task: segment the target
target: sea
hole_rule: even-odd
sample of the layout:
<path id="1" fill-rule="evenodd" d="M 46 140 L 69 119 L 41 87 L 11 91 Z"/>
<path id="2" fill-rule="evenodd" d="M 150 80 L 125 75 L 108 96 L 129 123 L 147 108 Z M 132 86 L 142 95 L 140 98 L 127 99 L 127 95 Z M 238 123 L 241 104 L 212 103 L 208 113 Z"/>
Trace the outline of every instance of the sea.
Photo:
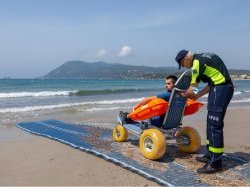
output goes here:
<path id="1" fill-rule="evenodd" d="M 0 79 L 0 123 L 2 124 L 22 121 L 22 120 L 27 114 L 40 115 L 42 111 L 46 111 L 47 113 L 69 109 L 75 107 L 82 113 L 86 112 L 93 113 L 97 111 L 109 111 L 116 110 L 120 108 L 125 108 L 128 110 L 138 102 L 144 98 L 149 96 L 156 95 L 165 91 L 164 84 L 164 80 L 104 80 L 100 79 L 96 80 L 86 80 L 72 79 L 68 80 L 64 79 L 56 80 L 44 79 Z M 250 108 L 250 80 L 235 80 L 234 83 L 235 89 L 234 96 L 228 108 Z M 206 95 L 199 99 L 206 103 L 207 101 L 207 95 Z M 204 85 L 200 85 L 201 89 Z"/>

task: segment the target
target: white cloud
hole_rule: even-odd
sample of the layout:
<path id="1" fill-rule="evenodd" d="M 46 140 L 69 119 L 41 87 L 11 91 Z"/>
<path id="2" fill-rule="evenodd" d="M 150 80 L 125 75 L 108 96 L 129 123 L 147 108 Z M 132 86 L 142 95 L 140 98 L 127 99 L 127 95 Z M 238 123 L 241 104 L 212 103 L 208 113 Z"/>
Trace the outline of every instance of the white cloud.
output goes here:
<path id="1" fill-rule="evenodd" d="M 102 57 L 107 55 L 108 53 L 108 51 L 104 49 L 102 49 L 98 51 L 97 56 Z"/>
<path id="2" fill-rule="evenodd" d="M 118 56 L 122 57 L 126 57 L 131 55 L 132 53 L 132 48 L 129 46 L 123 46 L 120 50 L 118 54 Z"/>

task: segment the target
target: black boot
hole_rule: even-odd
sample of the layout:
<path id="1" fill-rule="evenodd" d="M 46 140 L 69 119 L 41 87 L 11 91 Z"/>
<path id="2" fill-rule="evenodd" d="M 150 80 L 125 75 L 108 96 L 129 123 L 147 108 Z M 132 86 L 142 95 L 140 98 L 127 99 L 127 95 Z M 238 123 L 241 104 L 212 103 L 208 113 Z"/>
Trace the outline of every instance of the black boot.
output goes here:
<path id="1" fill-rule="evenodd" d="M 197 173 L 200 174 L 211 174 L 222 170 L 222 160 L 219 160 L 212 163 L 213 164 L 209 163 L 205 164 L 202 168 L 197 169 Z"/>
<path id="2" fill-rule="evenodd" d="M 197 161 L 207 163 L 209 159 L 209 155 L 207 154 L 206 154 L 202 156 L 197 156 L 196 159 Z"/>

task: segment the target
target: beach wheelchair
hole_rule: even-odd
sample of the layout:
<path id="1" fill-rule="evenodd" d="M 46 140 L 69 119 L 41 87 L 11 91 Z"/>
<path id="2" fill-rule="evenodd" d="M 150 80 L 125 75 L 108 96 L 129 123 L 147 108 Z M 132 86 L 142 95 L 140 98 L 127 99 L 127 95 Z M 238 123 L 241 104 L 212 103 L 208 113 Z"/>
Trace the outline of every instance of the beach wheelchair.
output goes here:
<path id="1" fill-rule="evenodd" d="M 119 142 L 123 142 L 127 140 L 128 136 L 128 131 L 133 134 L 139 136 L 139 145 L 140 151 L 143 156 L 151 160 L 156 160 L 161 158 L 165 154 L 167 145 L 166 140 L 170 136 L 171 138 L 176 140 L 176 144 L 179 149 L 184 152 L 188 153 L 192 153 L 196 152 L 199 148 L 201 144 L 201 139 L 199 134 L 194 128 L 187 126 L 182 127 L 182 119 L 184 115 L 190 115 L 197 112 L 199 108 L 203 106 L 203 103 L 196 101 L 190 101 L 186 98 L 181 96 L 180 93 L 185 91 L 189 88 L 191 80 L 191 75 L 190 71 L 185 71 L 179 78 L 176 82 L 173 90 L 172 90 L 170 98 L 168 103 L 162 99 L 155 100 L 155 102 L 153 102 L 154 99 L 143 105 L 132 111 L 128 116 L 132 117 L 133 121 L 127 123 L 122 115 L 117 115 L 118 122 L 114 129 L 112 134 L 114 141 Z M 165 116 L 163 122 L 161 126 L 155 126 L 150 123 L 150 120 L 142 120 L 150 116 L 159 115 L 163 113 Z"/>

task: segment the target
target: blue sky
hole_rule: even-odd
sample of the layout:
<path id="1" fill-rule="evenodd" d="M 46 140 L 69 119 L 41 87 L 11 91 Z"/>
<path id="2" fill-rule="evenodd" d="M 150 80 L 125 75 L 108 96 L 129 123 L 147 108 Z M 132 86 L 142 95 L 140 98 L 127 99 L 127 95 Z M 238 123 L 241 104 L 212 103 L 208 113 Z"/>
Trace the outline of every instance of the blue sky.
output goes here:
<path id="1" fill-rule="evenodd" d="M 218 54 L 229 68 L 244 69 L 250 69 L 249 55 L 250 51 L 250 1 L 244 0 L 195 0 L 80 0 L 0 0 L 0 77 L 29 78 L 42 76 L 66 61 L 75 60 L 80 60 L 88 62 L 103 61 L 111 63 L 119 63 L 135 65 L 160 66 L 178 66 L 174 60 L 177 52 L 182 49 L 189 49 L 194 52 L 212 52 Z"/>

